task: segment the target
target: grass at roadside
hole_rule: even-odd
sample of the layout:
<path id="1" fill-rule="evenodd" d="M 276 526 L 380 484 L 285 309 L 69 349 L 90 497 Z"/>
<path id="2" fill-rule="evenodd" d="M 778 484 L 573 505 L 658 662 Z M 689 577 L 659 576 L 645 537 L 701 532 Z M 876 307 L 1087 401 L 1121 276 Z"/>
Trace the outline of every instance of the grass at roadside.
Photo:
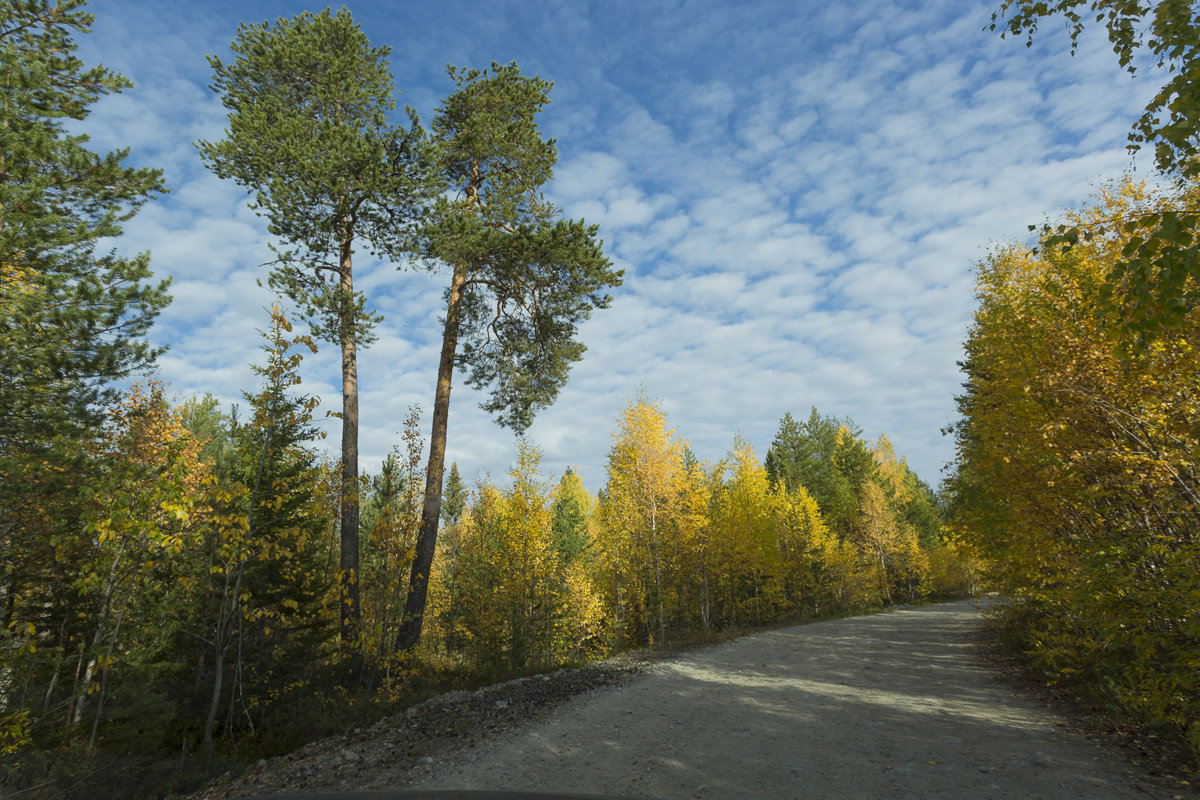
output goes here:
<path id="1" fill-rule="evenodd" d="M 1049 675 L 1035 666 L 1023 646 L 1021 634 L 999 616 L 991 615 L 984 630 L 984 654 L 989 664 L 1015 687 L 1058 715 L 1075 731 L 1120 752 L 1128 763 L 1150 778 L 1170 788 L 1175 798 L 1200 798 L 1200 760 L 1181 729 L 1162 725 L 1154 725 L 1130 715 L 1128 711 L 1111 702 L 1094 686 L 1084 681 L 1071 681 Z"/>

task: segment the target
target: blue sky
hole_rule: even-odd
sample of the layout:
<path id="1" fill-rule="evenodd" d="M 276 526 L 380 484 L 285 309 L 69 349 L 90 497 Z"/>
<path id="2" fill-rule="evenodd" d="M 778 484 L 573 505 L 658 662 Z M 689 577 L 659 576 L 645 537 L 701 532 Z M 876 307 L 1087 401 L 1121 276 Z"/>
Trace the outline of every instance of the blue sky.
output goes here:
<path id="1" fill-rule="evenodd" d="M 598 312 L 580 330 L 588 351 L 556 403 L 528 431 L 551 476 L 574 464 L 593 491 L 603 485 L 605 460 L 621 410 L 640 392 L 660 400 L 673 426 L 701 458 L 720 459 L 739 432 L 763 456 L 785 411 L 805 417 L 810 409 L 855 420 L 869 439 L 885 433 L 921 476 L 935 486 L 954 449 L 939 430 L 954 420 L 962 344 L 973 312 L 972 267 L 993 245 L 1027 236 L 1027 226 L 1087 199 L 1095 185 L 1133 167 L 1149 178 L 1149 160 L 1126 153 L 1126 132 L 1155 88 L 1154 75 L 1129 78 L 1099 36 L 1086 37 L 1072 59 L 1064 26 L 1049 22 L 1032 48 L 985 30 L 993 4 L 971 0 L 930 0 L 921 3 L 797 2 L 377 2 L 348 6 L 374 45 L 389 44 L 399 97 L 427 120 L 452 87 L 444 66 L 517 61 L 524 71 L 555 82 L 541 128 L 559 141 L 559 165 L 546 194 L 568 214 L 599 225 L 608 253 L 627 273 L 610 309 Z M 84 125 L 98 148 L 130 146 L 130 163 L 163 168 L 173 193 L 148 205 L 126 228 L 120 249 L 152 252 L 156 275 L 173 277 L 175 300 L 153 331 L 153 341 L 170 346 L 157 371 L 178 399 L 209 390 L 228 403 L 256 384 L 252 372 L 272 295 L 255 284 L 269 255 L 265 224 L 248 210 L 244 191 L 207 173 L 190 142 L 221 137 L 226 116 L 211 90 L 205 54 L 225 55 L 238 25 L 326 7 L 296 2 L 100 0 L 93 34 L 80 39 L 80 56 L 126 74 L 137 86 L 102 101 Z M 438 276 L 371 261 L 364 252 L 356 260 L 356 282 L 385 317 L 378 342 L 360 356 L 362 467 L 373 471 L 394 443 L 409 405 L 420 404 L 427 434 L 440 341 L 441 287 Z M 447 454 L 467 476 L 502 478 L 515 457 L 515 439 L 478 408 L 480 397 L 459 383 L 453 395 Z M 305 388 L 339 409 L 338 355 L 328 344 L 304 363 Z M 327 445 L 336 449 L 337 430 L 331 420 Z"/>

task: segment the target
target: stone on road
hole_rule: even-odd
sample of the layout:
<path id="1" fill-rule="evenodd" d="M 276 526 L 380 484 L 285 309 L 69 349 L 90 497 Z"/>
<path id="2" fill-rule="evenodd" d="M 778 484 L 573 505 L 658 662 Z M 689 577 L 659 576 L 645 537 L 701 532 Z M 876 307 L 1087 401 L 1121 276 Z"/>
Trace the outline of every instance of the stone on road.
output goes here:
<path id="1" fill-rule="evenodd" d="M 980 659 L 980 613 L 967 601 L 804 625 L 746 637 L 657 664 L 622 686 L 578 698 L 523 728 L 413 770 L 406 788 L 552 791 L 666 798 L 1022 798 L 1110 800 L 1168 796 L 1161 788 L 1130 779 L 1097 745 L 1058 726 L 1052 713 L 1011 692 Z"/>

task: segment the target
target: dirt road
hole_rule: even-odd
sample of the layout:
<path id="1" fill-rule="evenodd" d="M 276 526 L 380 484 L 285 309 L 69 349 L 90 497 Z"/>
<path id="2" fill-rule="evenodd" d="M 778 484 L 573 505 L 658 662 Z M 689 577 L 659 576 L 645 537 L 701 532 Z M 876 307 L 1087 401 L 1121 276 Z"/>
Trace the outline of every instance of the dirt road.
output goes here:
<path id="1" fill-rule="evenodd" d="M 1047 711 L 1014 694 L 978 659 L 979 614 L 970 602 L 961 602 L 801 626 L 743 638 L 654 665 L 623 685 L 574 699 L 547 717 L 476 747 L 443 755 L 409 772 L 402 788 L 567 791 L 660 798 L 1022 798 L 1110 800 L 1173 796 L 1166 789 L 1126 778 L 1123 767 L 1086 739 L 1070 733 Z"/>

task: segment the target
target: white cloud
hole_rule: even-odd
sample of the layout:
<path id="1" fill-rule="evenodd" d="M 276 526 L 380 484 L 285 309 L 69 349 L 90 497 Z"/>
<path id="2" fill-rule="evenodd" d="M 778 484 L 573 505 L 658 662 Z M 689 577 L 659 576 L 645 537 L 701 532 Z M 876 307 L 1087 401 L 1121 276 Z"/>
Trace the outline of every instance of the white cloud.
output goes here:
<path id="1" fill-rule="evenodd" d="M 591 488 L 602 486 L 604 461 L 621 407 L 642 388 L 659 399 L 700 457 L 721 458 L 738 428 L 762 456 L 784 411 L 806 417 L 809 407 L 856 419 L 869 437 L 885 433 L 928 481 L 952 452 L 938 430 L 953 418 L 960 344 L 971 314 L 971 268 L 992 242 L 1024 237 L 1027 225 L 1087 198 L 1088 184 L 1126 168 L 1125 136 L 1155 79 L 1132 81 L 1119 71 L 1101 36 L 1086 38 L 1075 60 L 1067 56 L 1065 37 L 1045 35 L 1030 49 L 985 30 L 991 4 L 943 0 L 906 8 L 841 2 L 796 8 L 775 3 L 625 4 L 617 14 L 563 3 L 552 14 L 480 12 L 477 5 L 449 0 L 436 11 L 381 7 L 360 11 L 371 37 L 390 37 L 398 81 L 426 120 L 450 87 L 440 68 L 488 52 L 556 82 L 543 128 L 558 139 L 560 159 L 548 196 L 568 214 L 599 225 L 609 253 L 628 273 L 611 309 L 597 312 L 579 331 L 589 349 L 555 406 L 542 413 L 528 435 L 544 448 L 547 473 L 576 465 Z M 300 11 L 296 3 L 251 1 L 230 12 L 118 0 L 101 8 L 88 52 L 137 79 L 139 87 L 103 102 L 88 122 L 98 147 L 134 146 L 134 161 L 164 167 L 174 192 L 129 223 L 122 250 L 152 249 L 157 271 L 175 277 L 176 300 L 153 335 L 172 346 L 159 371 L 184 393 L 208 390 L 231 400 L 255 382 L 250 371 L 270 294 L 255 284 L 269 255 L 264 223 L 247 210 L 244 190 L 208 175 L 189 142 L 222 136 L 225 113 L 208 88 L 204 52 L 223 52 L 241 16 L 252 21 Z M 428 418 L 440 344 L 443 276 L 376 262 L 362 254 L 356 263 L 358 285 L 385 315 L 376 344 L 360 353 L 362 468 L 373 469 L 395 442 L 408 407 L 418 402 Z M 482 397 L 459 381 L 455 388 L 447 453 L 469 477 L 486 470 L 501 479 L 515 453 L 514 439 L 476 407 Z M 305 363 L 306 385 L 330 409 L 339 406 L 338 354 L 327 344 Z"/>

